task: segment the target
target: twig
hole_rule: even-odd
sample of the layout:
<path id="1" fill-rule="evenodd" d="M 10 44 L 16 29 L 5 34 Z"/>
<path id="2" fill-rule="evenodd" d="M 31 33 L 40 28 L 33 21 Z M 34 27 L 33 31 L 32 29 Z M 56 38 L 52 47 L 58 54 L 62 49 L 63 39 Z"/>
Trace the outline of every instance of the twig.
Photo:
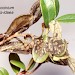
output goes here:
<path id="1" fill-rule="evenodd" d="M 29 36 L 30 38 L 31 36 L 31 40 L 28 44 L 24 39 L 23 43 L 19 41 L 18 43 L 18 41 L 12 42 L 7 43 L 1 46 L 0 47 L 0 51 L 6 51 L 13 52 L 22 53 L 23 51 L 23 55 L 25 52 L 25 54 L 31 51 L 32 51 L 32 49 L 34 45 L 34 36 L 30 34 L 19 34 L 15 33 L 15 34 L 5 40 L 4 39 L 1 43 L 0 41 L 1 44 L 15 37 L 22 36 L 26 38 Z"/>
<path id="2" fill-rule="evenodd" d="M 17 42 L 11 42 L 8 44 L 1 46 L 0 47 L 0 52 L 6 52 L 19 53 L 26 54 L 31 53 L 32 49 L 33 48 L 30 48 L 26 49 L 24 45 L 22 43 L 15 41 Z M 33 45 L 31 44 L 30 44 L 31 46 Z"/>
<path id="3" fill-rule="evenodd" d="M 34 39 L 32 34 L 19 34 L 17 31 L 16 33 L 5 39 L 0 42 L 0 45 L 4 44 L 5 42 L 9 41 L 14 38 L 17 37 L 23 37 L 27 35 L 29 35 L 33 38 L 31 39 Z"/>

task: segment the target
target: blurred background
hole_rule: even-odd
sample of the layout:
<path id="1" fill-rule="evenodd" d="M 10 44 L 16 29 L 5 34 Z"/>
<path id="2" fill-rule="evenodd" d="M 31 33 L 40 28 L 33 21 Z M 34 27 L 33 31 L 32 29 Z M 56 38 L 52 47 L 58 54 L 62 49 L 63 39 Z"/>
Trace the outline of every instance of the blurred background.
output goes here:
<path id="1" fill-rule="evenodd" d="M 12 21 L 17 17 L 21 15 L 26 14 L 28 13 L 32 5 L 36 0 L 0 0 L 0 7 L 4 7 L 7 6 L 11 7 L 11 6 L 15 8 L 11 10 L 15 13 L 11 14 L 0 14 L 0 33 L 4 33 L 8 28 Z M 73 75 L 73 74 L 69 67 L 67 65 L 66 67 L 57 65 L 51 63 L 48 63 L 44 64 L 36 71 L 31 75 Z M 74 59 L 75 57 L 75 31 L 74 33 L 75 29 L 75 23 L 69 23 L 63 24 L 65 23 L 60 23 L 62 27 L 63 40 L 64 39 L 65 39 L 69 42 L 68 49 L 70 54 Z M 75 0 L 59 0 L 60 4 L 60 11 L 58 16 L 65 15 L 63 14 L 75 13 Z M 1 52 L 0 55 L 0 67 L 5 67 L 3 68 L 7 69 L 10 74 L 11 75 L 15 75 L 15 74 L 11 68 L 9 63 L 8 58 L 9 53 L 5 53 Z M 41 24 L 43 21 L 42 17 L 38 22 L 29 28 L 26 32 L 29 32 L 38 36 L 41 35 Z M 27 65 L 27 64 L 31 57 L 31 55 L 25 55 L 19 54 L 20 57 L 23 62 Z M 3 10 L 1 9 L 0 9 L 1 12 Z M 9 10 L 11 11 L 10 8 Z"/>

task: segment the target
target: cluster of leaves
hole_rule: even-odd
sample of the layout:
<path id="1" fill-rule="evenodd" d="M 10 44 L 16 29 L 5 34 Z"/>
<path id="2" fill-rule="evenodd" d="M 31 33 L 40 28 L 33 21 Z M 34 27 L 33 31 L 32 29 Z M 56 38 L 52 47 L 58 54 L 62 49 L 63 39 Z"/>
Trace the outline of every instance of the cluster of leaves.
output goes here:
<path id="1" fill-rule="evenodd" d="M 40 0 L 40 4 L 41 10 L 45 25 L 47 26 L 45 27 L 49 27 L 49 23 L 53 20 L 56 20 L 60 22 L 75 22 L 75 14 L 70 14 L 64 15 L 58 18 L 57 17 L 59 12 L 60 4 L 59 6 L 59 1 L 57 0 Z M 33 52 L 35 51 L 33 50 L 32 49 L 32 54 L 33 58 L 31 59 L 29 63 L 29 67 L 27 69 L 25 65 L 22 61 L 21 61 L 18 55 L 19 54 L 14 53 L 10 53 L 9 57 L 9 61 L 12 68 L 15 73 L 18 74 L 21 70 L 25 70 L 26 73 L 29 69 L 30 70 L 35 66 L 36 62 L 38 63 L 42 63 L 43 62 L 47 59 L 48 55 L 49 54 L 46 54 L 41 57 Z M 3 74 L 9 75 L 7 71 L 3 68 L 0 68 L 0 75 L 5 75 Z M 34 58 L 34 62 L 33 60 Z"/>
<path id="2" fill-rule="evenodd" d="M 44 22 L 47 28 L 49 24 L 52 20 L 56 20 L 60 22 L 65 22 L 63 23 L 68 22 L 75 22 L 75 14 L 69 14 L 63 15 L 57 18 L 57 17 L 59 13 L 59 7 L 60 9 L 59 1 L 57 0 L 40 0 L 40 2 L 41 10 L 44 21 Z"/>
<path id="3" fill-rule="evenodd" d="M 48 28 L 49 27 L 49 23 L 53 20 L 61 22 L 75 22 L 75 14 L 70 14 L 64 15 L 60 17 L 57 18 L 59 12 L 60 4 L 59 6 L 59 1 L 57 0 L 40 0 L 40 5 L 42 14 L 44 21 L 46 27 Z M 45 54 L 41 57 L 36 53 L 34 49 L 32 51 L 32 55 L 34 59 L 35 62 L 40 63 L 44 62 L 48 57 L 48 53 Z"/>
<path id="4" fill-rule="evenodd" d="M 9 57 L 9 61 L 12 68 L 15 73 L 17 73 L 21 70 L 20 69 L 26 70 L 24 63 L 21 61 L 19 56 L 17 55 L 19 54 L 14 53 L 10 53 Z"/>
<path id="5" fill-rule="evenodd" d="M 19 55 L 15 53 L 10 53 L 9 57 L 9 61 L 11 66 L 13 70 L 16 74 L 21 73 L 23 70 L 24 72 L 24 74 L 29 73 L 28 71 L 29 71 L 36 65 L 36 61 L 35 63 L 32 57 L 31 60 L 30 60 L 28 65 L 26 69 L 26 66 L 20 59 Z M 13 58 L 13 56 L 14 56 L 14 57 Z"/>

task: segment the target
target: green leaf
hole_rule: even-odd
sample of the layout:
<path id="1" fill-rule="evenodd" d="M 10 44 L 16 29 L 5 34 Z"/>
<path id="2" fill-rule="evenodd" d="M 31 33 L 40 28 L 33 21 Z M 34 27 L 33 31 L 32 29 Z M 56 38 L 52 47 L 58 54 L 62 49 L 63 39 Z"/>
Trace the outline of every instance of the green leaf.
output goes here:
<path id="1" fill-rule="evenodd" d="M 20 61 L 12 60 L 11 59 L 10 63 L 17 67 L 21 68 L 25 70 L 26 69 L 24 63 Z"/>
<path id="2" fill-rule="evenodd" d="M 55 19 L 57 16 L 59 12 L 59 1 L 57 0 L 40 0 L 40 2 L 41 10 L 44 21 L 44 22 L 46 26 L 47 28 L 49 23 L 49 22 Z"/>
<path id="3" fill-rule="evenodd" d="M 27 70 L 31 70 L 35 65 L 36 63 L 33 59 L 32 57 L 31 60 L 30 60 L 28 65 Z"/>
<path id="4" fill-rule="evenodd" d="M 0 66 L 0 71 L 2 71 L 4 75 L 9 75 L 8 71 L 5 69 L 1 67 Z"/>
<path id="5" fill-rule="evenodd" d="M 18 54 L 16 53 L 10 53 L 9 56 L 9 62 L 11 60 L 15 60 L 20 61 L 20 58 Z"/>
<path id="6" fill-rule="evenodd" d="M 46 53 L 41 56 L 38 56 L 40 55 L 36 53 L 34 48 L 32 51 L 32 55 L 35 62 L 40 63 L 44 62 L 48 57 L 48 53 Z"/>
<path id="7" fill-rule="evenodd" d="M 15 73 L 18 73 L 20 70 L 20 68 L 15 66 L 12 64 L 10 62 L 12 60 L 20 61 L 20 59 L 18 55 L 19 54 L 14 53 L 10 53 L 9 56 L 9 62 L 12 68 Z"/>
<path id="8" fill-rule="evenodd" d="M 2 71 L 0 69 L 0 75 L 4 75 Z"/>
<path id="9" fill-rule="evenodd" d="M 20 68 L 15 66 L 11 64 L 11 66 L 13 70 L 16 74 L 18 74 L 20 70 Z"/>
<path id="10" fill-rule="evenodd" d="M 64 15 L 56 19 L 60 22 L 75 22 L 75 14 L 67 14 L 65 15 Z"/>
<path id="11" fill-rule="evenodd" d="M 59 0 L 55 0 L 55 4 L 56 10 L 56 18 L 58 16 L 60 5 L 59 4 Z"/>

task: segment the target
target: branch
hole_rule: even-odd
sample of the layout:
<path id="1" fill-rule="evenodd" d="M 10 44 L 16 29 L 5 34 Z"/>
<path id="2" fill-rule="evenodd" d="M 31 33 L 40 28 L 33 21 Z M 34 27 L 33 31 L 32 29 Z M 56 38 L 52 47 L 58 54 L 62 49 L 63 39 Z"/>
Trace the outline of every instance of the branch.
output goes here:
<path id="1" fill-rule="evenodd" d="M 16 42 L 18 41 L 14 42 L 11 42 L 5 45 L 1 46 L 0 47 L 0 52 L 9 52 L 16 53 L 27 54 L 31 53 L 32 49 L 33 48 L 30 48 L 34 45 L 30 44 L 28 45 L 27 43 L 27 46 L 25 46 L 20 42 Z M 30 46 L 31 46 L 31 47 L 30 47 Z"/>
<path id="2" fill-rule="evenodd" d="M 0 44 L 4 43 L 5 44 L 0 46 L 0 52 L 4 52 L 3 51 L 7 52 L 11 52 L 15 53 L 13 52 L 17 53 L 21 53 L 26 54 L 31 53 L 32 49 L 34 45 L 34 36 L 30 34 L 15 34 L 17 35 L 13 35 L 5 40 L 4 39 L 1 43 L 0 41 Z M 10 39 L 11 41 L 12 38 L 17 37 L 17 38 L 21 36 L 22 37 L 24 37 L 24 40 L 19 39 L 21 40 L 19 41 L 17 41 L 11 42 L 8 40 Z M 8 42 L 5 41 L 8 41 L 10 42 Z M 28 39 L 29 39 L 29 40 L 28 41 Z M 30 39 L 31 39 L 31 40 L 30 41 Z M 5 43 L 4 42 L 6 42 L 6 43 Z"/>

